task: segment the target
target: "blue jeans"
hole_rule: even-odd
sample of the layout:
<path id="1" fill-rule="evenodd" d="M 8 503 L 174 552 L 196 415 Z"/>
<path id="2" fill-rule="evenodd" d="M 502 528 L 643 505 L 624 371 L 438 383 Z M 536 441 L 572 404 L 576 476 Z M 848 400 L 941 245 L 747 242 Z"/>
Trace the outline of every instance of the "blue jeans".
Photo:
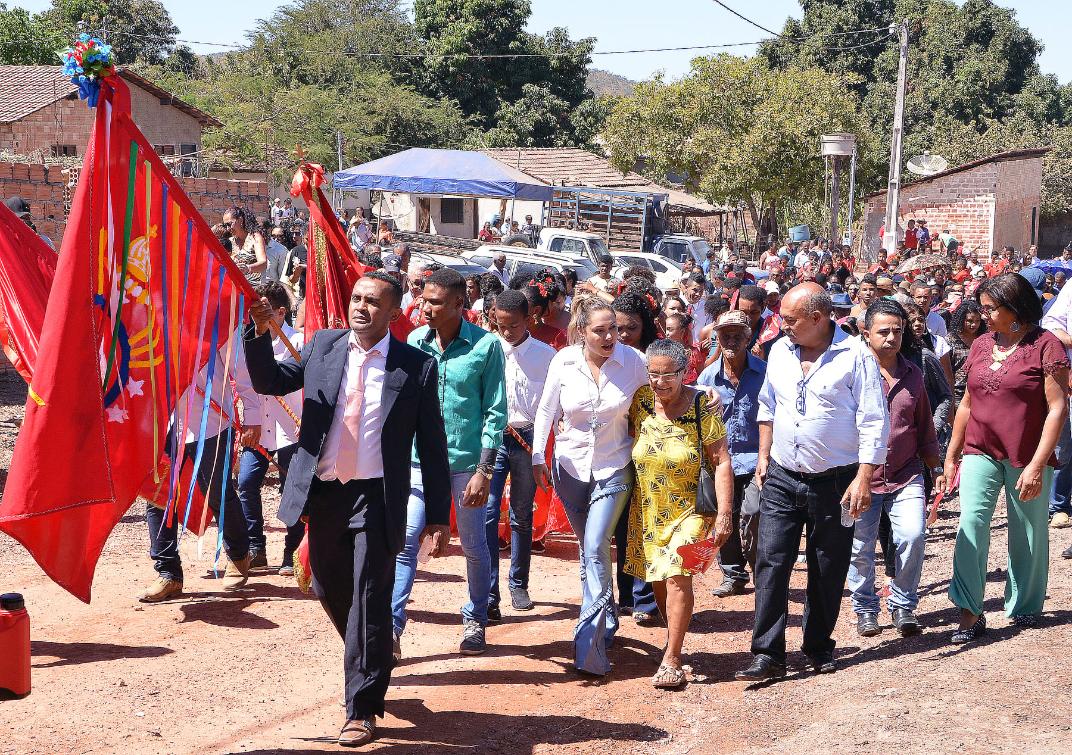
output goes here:
<path id="1" fill-rule="evenodd" d="M 1054 474 L 1049 504 L 1049 517 L 1061 511 L 1072 516 L 1072 432 L 1070 432 L 1070 420 L 1065 420 L 1055 451 L 1059 466 Z"/>
<path id="2" fill-rule="evenodd" d="M 248 528 L 251 552 L 264 552 L 266 548 L 261 490 L 262 485 L 269 468 L 270 456 L 266 457 L 258 450 L 251 448 L 243 448 L 240 456 L 238 478 L 238 496 Z M 275 456 L 279 472 L 279 482 L 280 492 L 284 488 L 291 459 L 298 447 L 296 443 L 268 453 Z M 284 547 L 283 565 L 290 565 L 290 558 L 297 549 L 304 535 L 305 528 L 303 523 L 299 522 L 287 530 Z"/>
<path id="3" fill-rule="evenodd" d="M 896 568 L 887 602 L 889 610 L 900 609 L 915 610 L 918 604 L 918 593 L 925 553 L 926 500 L 921 476 L 917 476 L 901 490 L 886 494 L 872 494 L 871 507 L 856 520 L 851 561 L 847 582 L 854 611 L 858 614 L 866 612 L 877 613 L 880 609 L 880 601 L 875 589 L 875 552 L 881 514 L 885 509 L 890 519 L 896 558 Z"/>
<path id="4" fill-rule="evenodd" d="M 615 566 L 610 557 L 610 542 L 617 523 L 631 495 L 634 482 L 634 473 L 632 465 L 604 480 L 582 482 L 561 471 L 556 464 L 553 469 L 554 484 L 579 543 L 582 598 L 580 613 L 574 636 L 575 667 L 591 674 L 605 675 L 610 669 L 607 650 L 618 628 L 617 612 L 613 598 L 613 579 Z"/>
<path id="5" fill-rule="evenodd" d="M 508 431 L 504 436 L 504 442 L 497 453 L 486 513 L 486 536 L 490 560 L 490 605 L 498 606 L 500 602 L 498 533 L 502 496 L 508 474 L 511 480 L 509 517 L 511 533 L 511 559 L 509 575 L 509 589 L 527 589 L 530 568 L 533 519 L 533 510 L 536 487 L 532 466 L 532 456 Z M 531 448 L 533 431 L 529 429 L 520 433 Z"/>
<path id="6" fill-rule="evenodd" d="M 466 563 L 469 600 L 461 609 L 463 621 L 476 621 L 482 626 L 486 626 L 490 589 L 491 570 L 486 535 L 486 507 L 461 507 L 465 488 L 475 472 L 451 472 L 451 485 L 456 523 Z M 411 468 L 411 495 L 408 502 L 405 546 L 396 559 L 396 569 L 392 603 L 393 627 L 396 634 L 403 633 L 407 620 L 406 609 L 412 590 L 416 574 L 420 535 L 426 524 L 423 481 L 419 465 Z"/>

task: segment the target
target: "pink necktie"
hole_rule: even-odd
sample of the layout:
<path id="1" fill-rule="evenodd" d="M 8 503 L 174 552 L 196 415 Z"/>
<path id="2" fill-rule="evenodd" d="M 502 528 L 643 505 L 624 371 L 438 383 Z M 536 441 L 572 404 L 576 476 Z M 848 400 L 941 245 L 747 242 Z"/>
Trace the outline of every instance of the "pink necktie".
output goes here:
<path id="1" fill-rule="evenodd" d="M 368 360 L 380 353 L 376 349 L 366 352 L 356 350 L 356 356 L 350 368 L 356 370 L 356 378 L 353 388 L 348 391 L 343 421 L 347 431 L 342 435 L 336 464 L 336 473 L 339 480 L 344 483 L 357 478 L 358 451 L 360 440 L 360 427 L 364 398 L 366 367 Z"/>

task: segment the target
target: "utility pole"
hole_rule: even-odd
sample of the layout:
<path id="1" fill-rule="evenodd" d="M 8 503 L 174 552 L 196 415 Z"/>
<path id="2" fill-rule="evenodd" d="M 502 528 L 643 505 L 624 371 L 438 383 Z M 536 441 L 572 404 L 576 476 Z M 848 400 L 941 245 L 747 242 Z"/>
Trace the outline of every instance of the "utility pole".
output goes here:
<path id="1" fill-rule="evenodd" d="M 891 144 L 891 154 L 883 248 L 889 253 L 896 251 L 899 235 L 897 224 L 899 213 L 899 192 L 901 180 L 901 165 L 905 99 L 907 79 L 908 43 L 908 21 L 903 19 L 899 27 L 900 55 L 898 73 L 898 79 Z"/>
<path id="2" fill-rule="evenodd" d="M 336 133 L 338 168 L 340 172 L 344 170 L 343 157 L 343 140 L 341 131 L 337 131 Z M 332 202 L 333 206 L 338 206 L 339 200 L 337 193 L 334 187 L 334 182 L 333 180 L 332 197 Z"/>

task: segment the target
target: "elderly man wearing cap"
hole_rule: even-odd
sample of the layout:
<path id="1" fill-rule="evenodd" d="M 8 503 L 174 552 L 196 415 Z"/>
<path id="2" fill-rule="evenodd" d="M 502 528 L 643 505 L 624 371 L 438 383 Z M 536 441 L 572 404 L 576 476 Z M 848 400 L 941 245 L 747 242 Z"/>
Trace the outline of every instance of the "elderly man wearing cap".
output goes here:
<path id="1" fill-rule="evenodd" d="M 766 372 L 766 363 L 751 353 L 748 346 L 752 336 L 751 324 L 746 312 L 731 310 L 720 314 L 713 332 L 722 355 L 701 373 L 696 383 L 717 392 L 720 399 L 734 474 L 733 527 L 729 538 L 718 552 L 724 582 L 712 592 L 719 597 L 742 594 L 748 581 L 747 565 L 754 571 L 758 533 L 758 510 L 743 510 L 746 490 L 754 478 L 759 449 L 758 397 Z"/>
<path id="2" fill-rule="evenodd" d="M 39 237 L 52 249 L 56 249 L 54 242 L 47 235 L 38 232 L 31 218 L 30 207 L 24 198 L 16 195 L 5 200 L 5 204 L 8 209 L 33 230 L 38 233 Z"/>

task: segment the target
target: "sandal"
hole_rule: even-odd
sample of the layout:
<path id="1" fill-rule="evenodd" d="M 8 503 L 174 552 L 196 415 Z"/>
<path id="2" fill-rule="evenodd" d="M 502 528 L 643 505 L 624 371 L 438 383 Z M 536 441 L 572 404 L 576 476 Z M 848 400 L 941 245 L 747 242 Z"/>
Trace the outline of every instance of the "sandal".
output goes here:
<path id="1" fill-rule="evenodd" d="M 656 673 L 652 678 L 652 683 L 655 688 L 666 689 L 676 689 L 685 686 L 687 680 L 683 669 L 670 666 L 664 664 L 659 667 Z"/>

